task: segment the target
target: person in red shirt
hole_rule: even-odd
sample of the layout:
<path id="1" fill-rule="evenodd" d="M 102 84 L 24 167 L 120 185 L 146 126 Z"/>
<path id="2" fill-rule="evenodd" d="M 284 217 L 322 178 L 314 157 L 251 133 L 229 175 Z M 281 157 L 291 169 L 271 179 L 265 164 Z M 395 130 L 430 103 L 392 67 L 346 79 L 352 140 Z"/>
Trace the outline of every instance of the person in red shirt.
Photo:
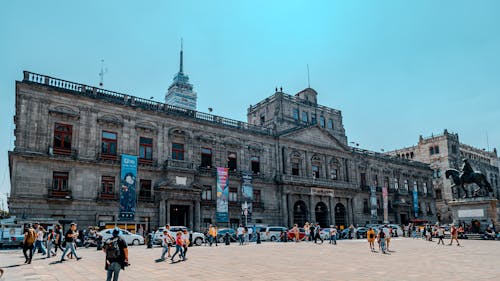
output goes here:
<path id="1" fill-rule="evenodd" d="M 182 232 L 178 231 L 176 235 L 175 243 L 176 245 L 176 250 L 171 259 L 172 262 L 174 262 L 174 260 L 175 256 L 179 253 L 180 258 L 179 261 L 184 260 L 183 250 L 184 240 L 182 237 Z"/>
<path id="2" fill-rule="evenodd" d="M 458 240 L 458 232 L 456 227 L 452 223 L 450 231 L 451 233 L 451 240 L 449 244 L 447 245 L 451 246 L 454 239 L 455 241 L 456 239 L 457 245 L 458 246 L 460 246 L 460 244 Z"/>

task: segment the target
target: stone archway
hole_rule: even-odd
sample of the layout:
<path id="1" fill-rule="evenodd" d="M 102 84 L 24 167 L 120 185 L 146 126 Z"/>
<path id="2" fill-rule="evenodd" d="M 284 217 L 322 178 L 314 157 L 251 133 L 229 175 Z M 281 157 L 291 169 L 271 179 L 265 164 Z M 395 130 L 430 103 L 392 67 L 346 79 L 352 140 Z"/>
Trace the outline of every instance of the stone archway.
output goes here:
<path id="1" fill-rule="evenodd" d="M 293 223 L 299 225 L 297 226 L 302 227 L 305 223 L 307 220 L 307 207 L 304 201 L 300 200 L 294 204 L 293 215 Z"/>
<path id="2" fill-rule="evenodd" d="M 345 206 L 341 203 L 337 203 L 335 207 L 335 222 L 338 227 L 342 226 L 347 227 L 346 222 L 346 210 Z"/>
<path id="3" fill-rule="evenodd" d="M 329 216 L 329 212 L 328 208 L 326 204 L 322 202 L 318 202 L 315 208 L 315 222 L 319 224 L 321 228 L 322 227 L 327 227 L 330 225 Z"/>

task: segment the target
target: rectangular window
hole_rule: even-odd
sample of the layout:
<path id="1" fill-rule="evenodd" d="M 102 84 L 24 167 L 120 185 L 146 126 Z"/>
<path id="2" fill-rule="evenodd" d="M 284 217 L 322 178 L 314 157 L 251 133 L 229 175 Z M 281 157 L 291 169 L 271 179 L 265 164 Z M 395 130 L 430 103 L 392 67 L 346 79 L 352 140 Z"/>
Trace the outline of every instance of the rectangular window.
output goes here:
<path id="1" fill-rule="evenodd" d="M 232 202 L 237 202 L 238 200 L 237 188 L 229 188 L 229 201 Z"/>
<path id="2" fill-rule="evenodd" d="M 320 126 L 324 128 L 325 126 L 325 117 L 324 116 L 320 116 Z"/>
<path id="3" fill-rule="evenodd" d="M 328 129 L 333 129 L 334 127 L 333 120 L 332 119 L 328 119 Z"/>
<path id="4" fill-rule="evenodd" d="M 260 115 L 260 123 L 262 126 L 265 122 L 265 115 L 266 114 L 262 113 Z"/>
<path id="5" fill-rule="evenodd" d="M 414 181 L 413 184 L 413 190 L 419 191 L 418 190 L 418 186 L 417 181 Z"/>
<path id="6" fill-rule="evenodd" d="M 177 160 L 184 160 L 184 144 L 180 143 L 172 143 L 172 159 Z"/>
<path id="7" fill-rule="evenodd" d="M 299 109 L 293 109 L 293 119 L 297 121 L 299 120 Z"/>
<path id="8" fill-rule="evenodd" d="M 291 169 L 292 169 L 291 171 L 292 175 L 299 176 L 300 174 L 300 166 L 299 162 L 292 162 L 291 165 Z"/>
<path id="9" fill-rule="evenodd" d="M 404 187 L 407 192 L 409 188 L 408 180 L 404 180 Z"/>
<path id="10" fill-rule="evenodd" d="M 147 162 L 151 162 L 152 160 L 153 143 L 153 139 L 152 138 L 140 137 L 139 145 L 139 160 L 142 160 Z"/>
<path id="11" fill-rule="evenodd" d="M 316 124 L 317 122 L 317 115 L 315 114 L 311 114 L 311 122 L 312 124 Z"/>
<path id="12" fill-rule="evenodd" d="M 68 191 L 68 185 L 69 173 L 67 172 L 53 172 L 52 190 L 57 191 Z"/>
<path id="13" fill-rule="evenodd" d="M 312 170 L 313 178 L 319 178 L 319 166 L 317 165 L 312 165 Z"/>
<path id="14" fill-rule="evenodd" d="M 261 191 L 259 190 L 253 190 L 253 202 L 261 202 Z"/>
<path id="15" fill-rule="evenodd" d="M 434 152 L 435 154 L 439 154 L 439 146 L 435 146 L 434 148 Z"/>
<path id="16" fill-rule="evenodd" d="M 302 114 L 302 121 L 307 123 L 309 121 L 308 112 L 303 111 Z"/>
<path id="17" fill-rule="evenodd" d="M 367 186 L 366 173 L 360 173 L 360 181 L 361 187 L 365 187 Z"/>
<path id="18" fill-rule="evenodd" d="M 260 172 L 260 160 L 258 156 L 252 156 L 251 159 L 251 168 L 253 173 L 255 174 L 259 174 Z"/>
<path id="19" fill-rule="evenodd" d="M 376 175 L 373 175 L 373 184 L 376 188 L 377 187 L 379 186 L 378 179 L 378 175 L 374 174 Z"/>
<path id="20" fill-rule="evenodd" d="M 102 147 L 101 152 L 103 157 L 106 158 L 106 157 L 116 159 L 117 151 L 117 134 L 113 132 L 102 131 Z"/>
<path id="21" fill-rule="evenodd" d="M 331 171 L 330 176 L 331 180 L 337 180 L 338 178 L 338 172 L 337 168 L 331 168 Z"/>
<path id="22" fill-rule="evenodd" d="M 70 154 L 71 152 L 72 130 L 72 125 L 57 123 L 55 123 L 54 130 L 53 151 L 58 154 Z"/>
<path id="23" fill-rule="evenodd" d="M 394 189 L 397 190 L 399 189 L 399 179 L 398 178 L 394 178 Z"/>
<path id="24" fill-rule="evenodd" d="M 205 185 L 203 186 L 202 195 L 202 200 L 211 201 L 212 199 L 212 187 L 209 185 Z"/>
<path id="25" fill-rule="evenodd" d="M 115 177 L 111 176 L 102 176 L 101 181 L 101 193 L 106 194 L 113 194 L 114 190 L 115 182 Z"/>
<path id="26" fill-rule="evenodd" d="M 228 159 L 227 166 L 230 171 L 236 171 L 237 169 L 237 154 L 233 152 L 229 152 L 228 155 Z"/>
<path id="27" fill-rule="evenodd" d="M 152 196 L 152 184 L 151 180 L 141 179 L 140 182 L 140 191 L 139 196 L 143 198 L 151 198 Z"/>
<path id="28" fill-rule="evenodd" d="M 432 155 L 434 154 L 434 147 L 429 147 L 429 154 Z"/>
<path id="29" fill-rule="evenodd" d="M 211 168 L 212 166 L 212 149 L 210 148 L 202 148 L 201 151 L 201 167 L 207 168 Z"/>
<path id="30" fill-rule="evenodd" d="M 451 147 L 452 153 L 457 153 L 457 149 L 456 145 L 452 145 Z"/>

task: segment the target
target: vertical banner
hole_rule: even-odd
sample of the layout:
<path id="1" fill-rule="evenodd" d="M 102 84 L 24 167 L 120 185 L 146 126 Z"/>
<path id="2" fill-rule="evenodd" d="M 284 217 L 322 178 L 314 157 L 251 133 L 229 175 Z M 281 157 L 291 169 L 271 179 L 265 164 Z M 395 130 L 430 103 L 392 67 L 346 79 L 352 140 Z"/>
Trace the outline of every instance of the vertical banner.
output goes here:
<path id="1" fill-rule="evenodd" d="M 413 204 L 414 206 L 415 218 L 419 217 L 418 216 L 419 208 L 418 197 L 418 193 L 416 189 L 414 189 L 413 192 Z"/>
<path id="2" fill-rule="evenodd" d="M 252 207 L 253 197 L 252 174 L 252 172 L 244 171 L 242 174 L 242 193 L 243 197 L 242 208 L 242 217 L 246 224 L 247 223 L 251 222 L 252 218 L 253 206 Z"/>
<path id="3" fill-rule="evenodd" d="M 389 223 L 388 216 L 388 189 L 386 185 L 384 183 L 384 187 L 382 189 L 383 210 L 383 217 L 384 223 Z"/>
<path id="4" fill-rule="evenodd" d="M 217 196 L 216 219 L 217 222 L 222 222 L 229 223 L 228 204 L 229 191 L 228 182 L 229 178 L 228 177 L 228 168 L 217 167 Z"/>
<path id="5" fill-rule="evenodd" d="M 375 186 L 371 186 L 370 189 L 370 198 L 371 212 L 371 216 L 372 222 L 376 222 L 377 220 L 377 201 L 376 192 L 376 188 Z"/>
<path id="6" fill-rule="evenodd" d="M 120 201 L 119 220 L 123 221 L 127 221 L 134 220 L 135 216 L 136 202 L 136 188 L 137 166 L 137 156 L 121 154 L 121 166 L 120 189 Z"/>

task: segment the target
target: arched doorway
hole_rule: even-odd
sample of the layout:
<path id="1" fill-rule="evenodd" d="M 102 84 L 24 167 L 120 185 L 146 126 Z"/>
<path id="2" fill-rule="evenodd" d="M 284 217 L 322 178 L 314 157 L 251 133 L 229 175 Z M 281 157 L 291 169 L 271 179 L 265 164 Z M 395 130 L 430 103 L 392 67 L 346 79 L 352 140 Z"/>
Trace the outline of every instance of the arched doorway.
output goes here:
<path id="1" fill-rule="evenodd" d="M 338 227 L 344 226 L 344 228 L 347 227 L 346 222 L 346 212 L 345 207 L 343 204 L 339 203 L 335 205 L 335 222 Z"/>
<path id="2" fill-rule="evenodd" d="M 327 227 L 330 225 L 329 220 L 329 214 L 328 209 L 325 203 L 321 202 L 318 202 L 315 208 L 315 220 L 320 226 L 321 227 Z"/>
<path id="3" fill-rule="evenodd" d="M 293 211 L 294 217 L 294 224 L 296 224 L 300 227 L 302 227 L 305 223 L 307 220 L 307 208 L 305 203 L 301 199 L 294 204 L 294 213 Z"/>

